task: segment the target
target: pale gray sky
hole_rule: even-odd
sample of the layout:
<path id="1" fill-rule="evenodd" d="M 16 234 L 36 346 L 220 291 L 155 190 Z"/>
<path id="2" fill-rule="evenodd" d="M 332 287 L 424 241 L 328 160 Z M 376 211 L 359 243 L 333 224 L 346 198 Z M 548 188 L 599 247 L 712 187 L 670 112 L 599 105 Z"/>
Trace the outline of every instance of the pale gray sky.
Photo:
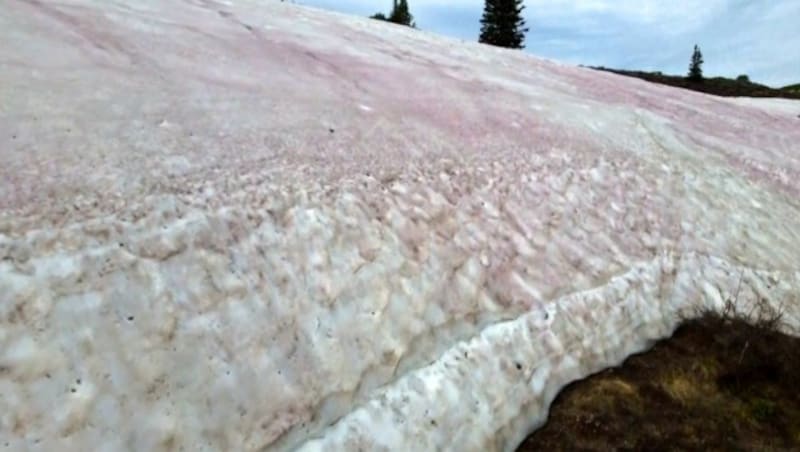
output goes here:
<path id="1" fill-rule="evenodd" d="M 752 80 L 775 86 L 800 82 L 800 0 L 526 0 L 525 16 L 531 29 L 526 40 L 526 51 L 542 56 L 572 63 L 632 69 L 657 70 L 667 73 L 683 74 L 687 70 L 693 44 L 699 44 L 705 57 L 704 73 L 708 76 L 720 75 L 734 77 L 740 74 L 748 74 Z M 463 39 L 476 40 L 479 32 L 483 0 L 407 0 L 418 26 L 426 30 Z M 296 3 L 364 16 L 380 11 L 388 12 L 392 0 L 295 0 Z"/>

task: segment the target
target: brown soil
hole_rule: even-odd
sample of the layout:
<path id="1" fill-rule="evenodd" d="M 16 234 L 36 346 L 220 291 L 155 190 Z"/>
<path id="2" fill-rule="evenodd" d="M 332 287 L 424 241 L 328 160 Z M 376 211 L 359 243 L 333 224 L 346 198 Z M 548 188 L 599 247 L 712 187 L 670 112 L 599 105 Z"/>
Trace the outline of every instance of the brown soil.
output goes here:
<path id="1" fill-rule="evenodd" d="M 752 326 L 738 319 L 707 316 L 702 319 L 688 322 L 669 339 L 661 342 L 648 352 L 630 357 L 620 367 L 607 370 L 566 387 L 553 403 L 547 423 L 528 437 L 519 447 L 518 451 L 781 451 L 800 451 L 800 339 L 777 333 L 772 325 Z"/>

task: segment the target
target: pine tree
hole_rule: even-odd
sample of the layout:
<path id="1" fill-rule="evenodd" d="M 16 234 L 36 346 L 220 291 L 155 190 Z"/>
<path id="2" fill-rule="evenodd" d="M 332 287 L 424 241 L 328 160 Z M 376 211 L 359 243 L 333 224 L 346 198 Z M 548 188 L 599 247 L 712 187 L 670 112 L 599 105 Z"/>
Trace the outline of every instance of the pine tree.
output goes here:
<path id="1" fill-rule="evenodd" d="M 410 12 L 408 5 L 407 0 L 394 0 L 393 4 L 393 8 L 388 18 L 389 21 L 394 23 L 408 26 L 415 27 L 413 17 Z"/>
<path id="2" fill-rule="evenodd" d="M 397 24 L 404 25 L 414 28 L 416 28 L 413 18 L 409 10 L 407 0 L 393 0 L 393 7 L 388 17 L 382 13 L 378 12 L 369 18 L 392 22 Z"/>
<path id="3" fill-rule="evenodd" d="M 485 0 L 484 12 L 481 21 L 481 30 L 479 42 L 502 47 L 515 48 L 519 49 L 524 48 L 525 33 L 529 30 L 525 26 L 525 21 L 521 14 L 524 9 L 523 0 Z"/>
<path id="4" fill-rule="evenodd" d="M 692 55 L 687 78 L 692 81 L 698 81 L 698 82 L 703 80 L 702 65 L 704 62 L 702 54 L 698 46 L 696 44 Z"/>

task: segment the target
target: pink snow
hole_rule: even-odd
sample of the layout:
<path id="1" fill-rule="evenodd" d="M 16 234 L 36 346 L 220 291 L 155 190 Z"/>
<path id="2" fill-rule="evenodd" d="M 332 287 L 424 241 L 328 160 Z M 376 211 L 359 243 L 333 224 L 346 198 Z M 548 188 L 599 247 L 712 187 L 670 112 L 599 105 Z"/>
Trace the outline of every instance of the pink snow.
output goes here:
<path id="1" fill-rule="evenodd" d="M 385 23 L 269 1 L 6 0 L 0 9 L 0 440 L 19 450 L 278 450 L 293 449 L 508 450 L 543 419 L 557 388 L 641 350 L 651 340 L 669 334 L 685 308 L 717 305 L 736 289 L 743 301 L 763 298 L 784 306 L 790 327 L 800 328 L 800 102 L 718 98 L 546 60 L 521 52 L 463 42 Z"/>

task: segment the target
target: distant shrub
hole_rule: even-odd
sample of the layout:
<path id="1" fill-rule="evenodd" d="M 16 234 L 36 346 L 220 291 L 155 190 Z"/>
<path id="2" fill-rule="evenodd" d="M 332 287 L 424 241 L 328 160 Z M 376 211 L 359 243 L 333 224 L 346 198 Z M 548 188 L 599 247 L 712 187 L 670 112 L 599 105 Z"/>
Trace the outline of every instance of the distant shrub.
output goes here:
<path id="1" fill-rule="evenodd" d="M 736 81 L 740 82 L 744 82 L 749 83 L 750 81 L 749 76 L 745 74 L 743 74 L 736 77 Z"/>
<path id="2" fill-rule="evenodd" d="M 779 97 L 793 99 L 800 99 L 800 84 L 791 85 L 778 89 L 763 85 L 748 79 L 744 81 L 734 78 L 714 77 L 703 79 L 703 83 L 696 83 L 685 76 L 669 75 L 658 72 L 647 72 L 628 70 L 623 70 L 601 67 L 588 66 L 591 68 L 642 79 L 652 82 L 703 92 L 714 95 L 723 96 L 750 97 Z"/>

